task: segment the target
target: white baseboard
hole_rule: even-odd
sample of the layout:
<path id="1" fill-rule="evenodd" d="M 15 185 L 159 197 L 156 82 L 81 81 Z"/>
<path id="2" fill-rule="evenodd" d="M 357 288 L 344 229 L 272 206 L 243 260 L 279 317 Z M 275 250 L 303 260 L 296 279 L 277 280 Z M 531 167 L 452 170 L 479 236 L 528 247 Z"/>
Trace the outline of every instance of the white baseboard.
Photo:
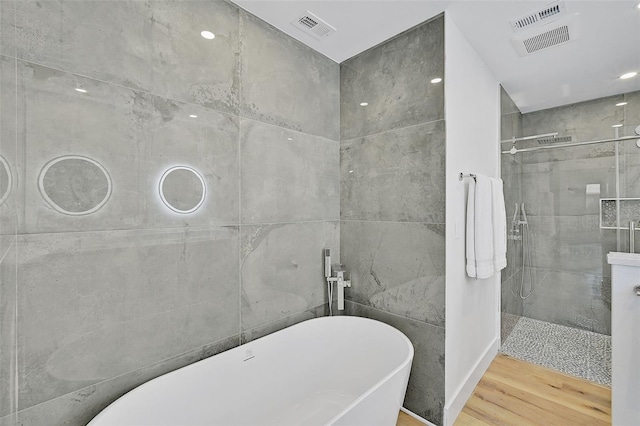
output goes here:
<path id="1" fill-rule="evenodd" d="M 424 423 L 428 426 L 438 426 L 434 424 L 425 419 L 409 410 L 403 407 L 401 407 L 400 410 L 412 417 Z"/>
<path id="2" fill-rule="evenodd" d="M 471 396 L 475 388 L 498 352 L 499 346 L 499 338 L 496 338 L 489 346 L 478 360 L 472 370 L 468 373 L 464 382 L 457 390 L 453 399 L 444 407 L 443 422 L 444 426 L 451 426 L 459 415 L 467 401 Z"/>

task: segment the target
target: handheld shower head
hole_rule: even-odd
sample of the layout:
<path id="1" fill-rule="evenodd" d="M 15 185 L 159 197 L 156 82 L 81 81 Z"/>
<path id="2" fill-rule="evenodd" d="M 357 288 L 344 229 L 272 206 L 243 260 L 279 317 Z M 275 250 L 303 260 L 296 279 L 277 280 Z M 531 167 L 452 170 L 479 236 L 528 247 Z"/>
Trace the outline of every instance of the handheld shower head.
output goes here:
<path id="1" fill-rule="evenodd" d="M 515 208 L 514 215 L 512 221 L 512 228 L 514 229 L 516 228 L 518 224 L 518 219 L 517 221 L 519 209 L 519 204 L 517 203 L 515 203 Z"/>

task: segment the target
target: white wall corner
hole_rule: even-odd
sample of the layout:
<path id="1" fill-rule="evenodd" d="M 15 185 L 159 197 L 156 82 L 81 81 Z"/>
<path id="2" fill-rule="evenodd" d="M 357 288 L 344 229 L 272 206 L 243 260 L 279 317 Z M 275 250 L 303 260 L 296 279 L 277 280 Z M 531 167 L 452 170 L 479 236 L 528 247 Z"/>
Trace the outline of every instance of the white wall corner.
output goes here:
<path id="1" fill-rule="evenodd" d="M 475 388 L 497 354 L 499 347 L 499 337 L 485 350 L 483 355 L 478 361 L 472 370 L 469 371 L 463 384 L 457 389 L 453 398 L 444 408 L 443 419 L 443 425 L 448 426 L 453 425 L 458 416 L 464 407 L 467 401 L 472 395 Z"/>

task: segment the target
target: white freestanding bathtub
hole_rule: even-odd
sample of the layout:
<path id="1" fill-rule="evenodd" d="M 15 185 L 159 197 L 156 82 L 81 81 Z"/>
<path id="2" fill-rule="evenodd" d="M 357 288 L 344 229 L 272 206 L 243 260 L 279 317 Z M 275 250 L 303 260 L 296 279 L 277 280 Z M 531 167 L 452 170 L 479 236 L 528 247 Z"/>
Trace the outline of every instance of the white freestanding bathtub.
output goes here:
<path id="1" fill-rule="evenodd" d="M 365 318 L 344 316 L 311 319 L 154 379 L 129 392 L 108 406 L 90 422 L 88 426 L 195 425 L 251 425 L 364 425 L 394 425 L 406 391 L 414 351 L 411 343 L 404 334 L 386 324 Z"/>

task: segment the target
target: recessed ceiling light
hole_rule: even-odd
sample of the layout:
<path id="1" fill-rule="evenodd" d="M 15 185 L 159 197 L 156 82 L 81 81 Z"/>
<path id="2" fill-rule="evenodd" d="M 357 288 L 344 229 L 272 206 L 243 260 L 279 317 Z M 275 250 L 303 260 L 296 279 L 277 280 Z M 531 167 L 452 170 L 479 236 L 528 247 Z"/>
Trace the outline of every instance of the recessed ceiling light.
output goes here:
<path id="1" fill-rule="evenodd" d="M 201 36 L 206 39 L 210 40 L 215 38 L 215 34 L 209 31 L 205 31 L 207 30 L 201 32 Z"/>
<path id="2" fill-rule="evenodd" d="M 640 3 L 638 3 L 636 7 L 638 9 L 640 9 Z"/>
<path id="3" fill-rule="evenodd" d="M 431 83 L 440 83 L 442 80 L 442 78 L 435 78 L 431 80 Z"/>
<path id="4" fill-rule="evenodd" d="M 369 105 L 368 102 L 362 102 L 361 101 L 360 106 L 364 107 Z"/>
<path id="5" fill-rule="evenodd" d="M 288 141 L 292 141 L 293 139 L 290 137 L 287 138 Z"/>
<path id="6" fill-rule="evenodd" d="M 624 106 L 628 104 L 627 102 L 619 102 L 621 103 L 617 103 L 616 106 Z"/>
<path id="7" fill-rule="evenodd" d="M 197 118 L 198 116 L 194 114 L 189 115 L 190 118 Z"/>
<path id="8" fill-rule="evenodd" d="M 622 127 L 624 125 L 620 124 L 616 124 L 611 126 L 614 128 Z"/>
<path id="9" fill-rule="evenodd" d="M 80 88 L 75 88 L 76 91 L 82 93 L 87 93 L 87 90 Z"/>
<path id="10" fill-rule="evenodd" d="M 349 173 L 353 173 L 354 171 L 353 170 L 349 170 Z"/>
<path id="11" fill-rule="evenodd" d="M 628 79 L 636 76 L 637 74 L 637 72 L 629 72 L 624 74 L 619 77 L 621 79 Z"/>

